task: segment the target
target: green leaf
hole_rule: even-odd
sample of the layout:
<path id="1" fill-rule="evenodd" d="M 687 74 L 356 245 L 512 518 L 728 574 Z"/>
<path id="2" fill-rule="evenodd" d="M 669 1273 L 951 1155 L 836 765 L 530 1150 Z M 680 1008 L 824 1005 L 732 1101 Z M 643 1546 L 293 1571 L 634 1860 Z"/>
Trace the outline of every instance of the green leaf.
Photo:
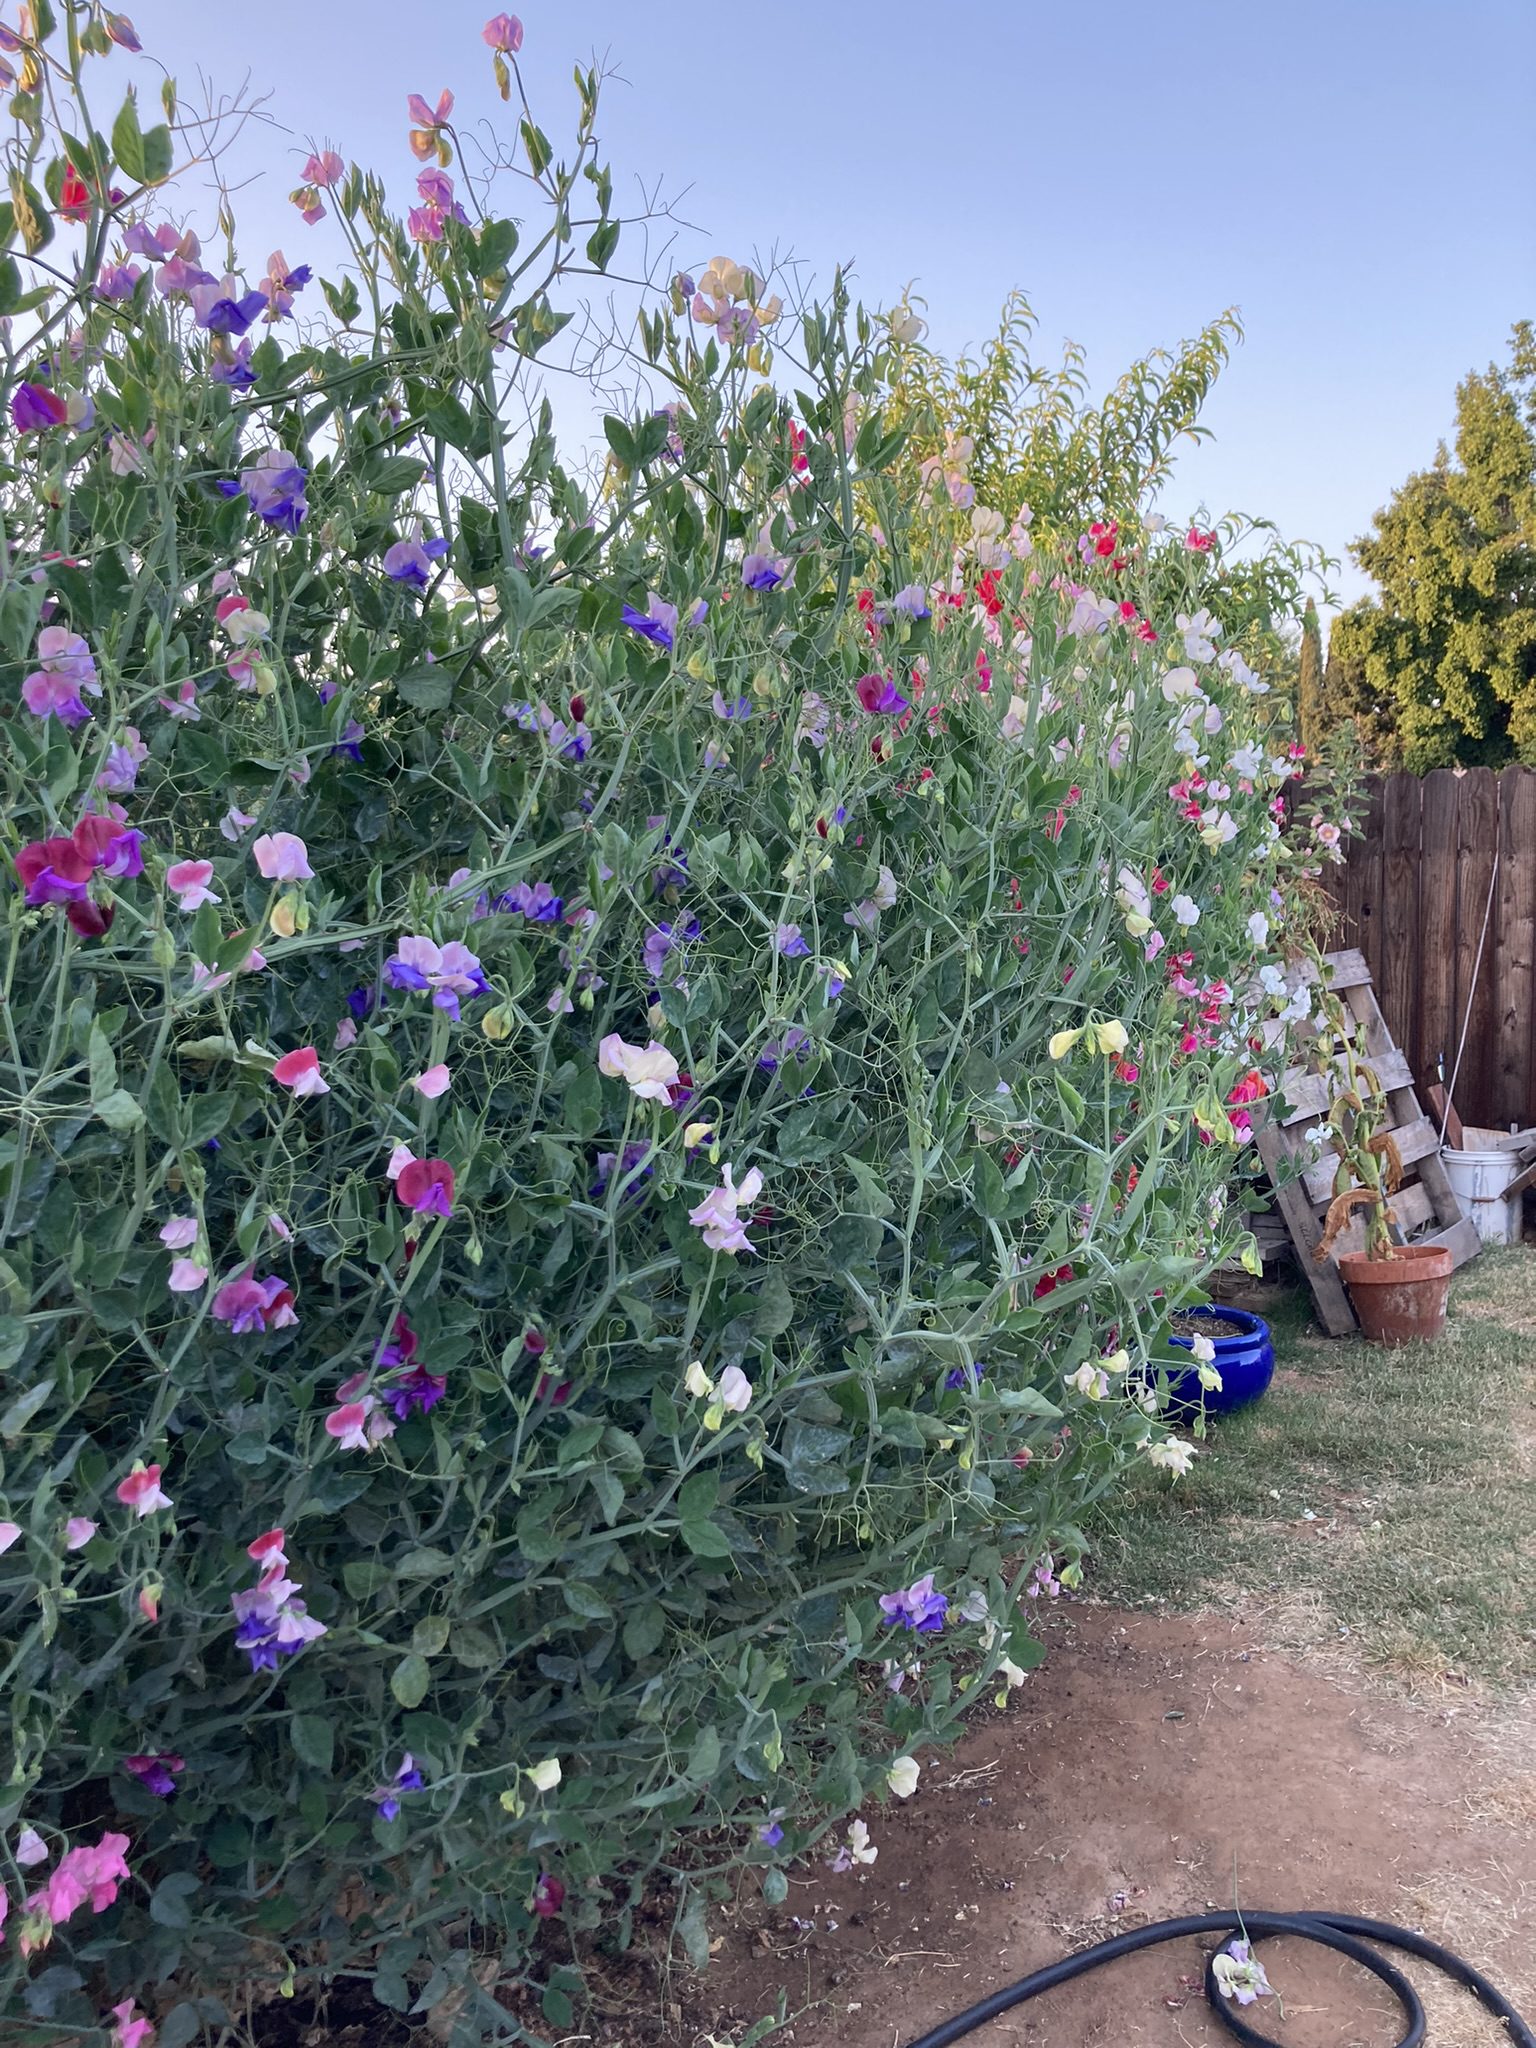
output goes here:
<path id="1" fill-rule="evenodd" d="M 540 177 L 551 160 L 550 144 L 540 129 L 529 120 L 525 119 L 520 123 L 520 132 L 527 152 L 530 173 L 536 178 Z"/>
<path id="2" fill-rule="evenodd" d="M 626 1654 L 635 1661 L 640 1661 L 654 1653 L 663 1641 L 666 1631 L 666 1616 L 661 1606 L 653 1601 L 648 1601 L 633 1609 L 626 1620 L 623 1633 L 623 1644 Z"/>
<path id="3" fill-rule="evenodd" d="M 481 229 L 475 253 L 475 268 L 478 276 L 484 278 L 504 269 L 517 249 L 519 236 L 517 224 L 510 219 L 487 221 Z"/>
<path id="4" fill-rule="evenodd" d="M 764 1873 L 762 1884 L 762 1892 L 765 1902 L 770 1905 L 781 1905 L 788 1896 L 788 1879 L 783 1869 L 775 1865 Z"/>
<path id="5" fill-rule="evenodd" d="M 431 1615 L 418 1620 L 413 1627 L 411 1642 L 412 1651 L 425 1657 L 440 1654 L 448 1641 L 450 1626 L 449 1618 L 445 1615 Z"/>
<path id="6" fill-rule="evenodd" d="M 436 710 L 446 708 L 452 699 L 454 679 L 442 664 L 424 664 L 400 674 L 395 681 L 396 691 L 405 702 L 420 710 Z"/>
<path id="7" fill-rule="evenodd" d="M 562 1594 L 566 1604 L 573 1614 L 583 1619 L 606 1621 L 613 1619 L 613 1610 L 607 1601 L 592 1587 L 581 1581 L 567 1581 L 562 1587 Z"/>
<path id="8" fill-rule="evenodd" d="M 185 1930 L 193 1924 L 188 1899 L 200 1889 L 200 1881 L 196 1873 L 172 1872 L 156 1886 L 149 1903 L 150 1918 L 158 1925 L 175 1930 Z"/>
<path id="9" fill-rule="evenodd" d="M 390 1689 L 395 1699 L 403 1708 L 412 1709 L 420 1705 L 427 1692 L 430 1681 L 430 1669 L 425 1658 L 413 1652 L 406 1655 L 396 1666 L 390 1677 Z"/>
<path id="10" fill-rule="evenodd" d="M 20 1318 L 13 1316 L 0 1316 L 0 1372 L 10 1372 L 19 1363 L 25 1349 L 27 1333 L 26 1326 Z"/>
<path id="11" fill-rule="evenodd" d="M 584 1066 L 577 1078 L 566 1091 L 564 1099 L 564 1122 L 567 1130 L 574 1138 L 587 1139 L 594 1135 L 601 1121 L 603 1092 L 602 1079 L 595 1066 Z"/>
<path id="12" fill-rule="evenodd" d="M 55 1390 L 56 1382 L 51 1376 L 40 1381 L 12 1401 L 0 1415 L 0 1437 L 9 1441 L 19 1436 Z"/>
<path id="13" fill-rule="evenodd" d="M 145 139 L 140 126 L 135 92 L 130 88 L 114 122 L 111 135 L 111 144 L 115 160 L 130 179 L 139 184 L 148 183 L 148 172 Z"/>
<path id="14" fill-rule="evenodd" d="M 609 1467 L 597 1466 L 588 1473 L 589 1482 L 598 1499 L 606 1526 L 613 1527 L 622 1510 L 626 1492 L 621 1479 Z"/>
<path id="15" fill-rule="evenodd" d="M 138 1101 L 124 1089 L 114 1089 L 102 1100 L 93 1103 L 94 1112 L 110 1129 L 122 1133 L 133 1132 L 144 1122 L 144 1113 Z"/>
<path id="16" fill-rule="evenodd" d="M 317 1714 L 295 1713 L 291 1718 L 289 1726 L 291 1746 L 300 1761 L 321 1772 L 330 1773 L 333 1764 L 335 1743 L 335 1723 L 331 1718 Z"/>
<path id="17" fill-rule="evenodd" d="M 729 1559 L 735 1554 L 733 1544 L 716 1525 L 709 1521 L 683 1521 L 680 1526 L 680 1533 L 686 1546 L 694 1555 L 709 1559 Z"/>
<path id="18" fill-rule="evenodd" d="M 627 423 L 614 416 L 606 416 L 603 421 L 604 434 L 615 457 L 627 469 L 632 470 L 638 467 L 638 454 L 632 430 Z"/>
<path id="19" fill-rule="evenodd" d="M 678 1495 L 678 1508 L 681 1519 L 691 1521 L 707 1517 L 715 1507 L 719 1498 L 720 1482 L 718 1472 L 712 1469 L 697 1471 L 685 1481 Z"/>
<path id="20" fill-rule="evenodd" d="M 424 465 L 418 460 L 397 455 L 370 464 L 364 471 L 362 480 L 366 488 L 382 495 L 395 496 L 414 487 L 424 473 Z"/>
<path id="21" fill-rule="evenodd" d="M 88 1053 L 89 1086 L 92 1103 L 96 1104 L 115 1091 L 118 1085 L 117 1063 L 109 1041 L 98 1023 L 93 1022 L 89 1036 Z"/>
<path id="22" fill-rule="evenodd" d="M 19 173 L 13 173 L 11 180 L 11 208 L 15 227 L 19 229 L 27 255 L 36 255 L 52 241 L 54 234 L 53 215 L 43 195 Z"/>

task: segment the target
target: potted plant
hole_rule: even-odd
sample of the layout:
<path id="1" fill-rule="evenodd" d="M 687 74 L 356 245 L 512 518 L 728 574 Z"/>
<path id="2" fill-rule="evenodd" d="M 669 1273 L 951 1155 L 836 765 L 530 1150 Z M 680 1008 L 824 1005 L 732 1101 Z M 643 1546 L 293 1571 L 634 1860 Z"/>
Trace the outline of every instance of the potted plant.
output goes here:
<path id="1" fill-rule="evenodd" d="M 1366 1339 L 1391 1346 L 1438 1337 L 1444 1329 L 1453 1254 L 1443 1245 L 1394 1242 L 1395 1215 L 1389 1201 L 1402 1182 L 1402 1162 L 1388 1123 L 1387 1097 L 1375 1069 L 1360 1055 L 1338 998 L 1324 996 L 1323 1011 L 1345 1064 L 1346 1085 L 1333 1099 L 1327 1120 L 1339 1158 L 1333 1197 L 1314 1256 L 1320 1262 L 1333 1255 L 1336 1241 L 1357 1211 L 1362 1217 L 1365 1247 L 1337 1254 L 1337 1264 Z"/>

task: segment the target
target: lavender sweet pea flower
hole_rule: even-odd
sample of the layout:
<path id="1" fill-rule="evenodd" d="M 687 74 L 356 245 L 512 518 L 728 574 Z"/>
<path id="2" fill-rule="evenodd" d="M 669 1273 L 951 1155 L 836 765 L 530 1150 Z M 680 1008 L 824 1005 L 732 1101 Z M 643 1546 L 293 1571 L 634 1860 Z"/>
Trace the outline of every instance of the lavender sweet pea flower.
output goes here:
<path id="1" fill-rule="evenodd" d="M 742 580 L 745 588 L 760 591 L 773 589 L 783 581 L 787 565 L 781 558 L 758 552 L 750 552 L 744 558 L 742 564 Z"/>
<path id="2" fill-rule="evenodd" d="M 368 1796 L 377 1804 L 380 1819 L 391 1822 L 401 1811 L 398 1792 L 424 1789 L 424 1780 L 420 1769 L 416 1767 L 412 1755 L 406 1752 L 401 1764 L 389 1786 L 379 1788 Z"/>
<path id="3" fill-rule="evenodd" d="M 533 884 L 523 882 L 498 897 L 495 908 L 500 911 L 519 913 L 531 921 L 546 923 L 556 923 L 562 914 L 563 902 L 546 881 Z"/>
<path id="4" fill-rule="evenodd" d="M 792 1058 L 799 1064 L 803 1064 L 811 1055 L 813 1044 L 810 1035 L 803 1027 L 790 1026 L 781 1039 L 767 1040 L 757 1060 L 759 1070 L 770 1073 L 776 1072 L 782 1060 Z"/>
<path id="5" fill-rule="evenodd" d="M 385 573 L 391 580 L 410 584 L 418 589 L 425 589 L 429 580 L 431 564 L 443 558 L 448 552 L 448 540 L 440 536 L 423 540 L 419 525 L 413 534 L 392 544 L 383 556 L 382 565 Z"/>
<path id="6" fill-rule="evenodd" d="M 774 949 L 785 958 L 809 957 L 811 949 L 802 934 L 800 926 L 794 923 L 781 923 L 775 927 Z"/>
<path id="7" fill-rule="evenodd" d="M 667 959 L 671 952 L 682 948 L 696 941 L 701 936 L 701 925 L 697 916 L 675 925 L 669 922 L 661 923 L 648 934 L 643 947 L 644 964 L 651 980 L 658 980 L 664 971 Z"/>
<path id="8" fill-rule="evenodd" d="M 263 521 L 290 533 L 296 533 L 308 513 L 304 495 L 307 473 L 282 447 L 266 450 L 251 466 L 241 471 L 239 483 L 252 507 Z M 228 485 L 223 485 L 226 495 L 235 494 Z"/>
<path id="9" fill-rule="evenodd" d="M 142 742 L 136 728 L 127 727 L 123 741 L 114 743 L 108 748 L 104 764 L 96 778 L 96 787 L 109 795 L 124 796 L 134 794 L 139 769 L 148 758 L 149 750 Z"/>
<path id="10" fill-rule="evenodd" d="M 97 297 L 106 302 L 121 302 L 130 299 L 143 273 L 139 266 L 125 263 L 104 266 L 98 276 L 95 289 Z"/>
<path id="11" fill-rule="evenodd" d="M 267 306 L 267 296 L 257 289 L 240 294 L 233 276 L 227 276 L 221 280 L 192 284 L 188 296 L 196 324 L 208 332 L 218 335 L 243 335 Z"/>
<path id="12" fill-rule="evenodd" d="M 928 618 L 930 614 L 923 585 L 915 582 L 904 587 L 896 593 L 891 602 L 891 611 L 902 613 L 914 621 Z"/>
<path id="13" fill-rule="evenodd" d="M 916 1632 L 933 1633 L 942 1629 L 949 1604 L 947 1596 L 934 1591 L 933 1573 L 928 1573 L 906 1588 L 879 1597 L 879 1607 L 890 1623 Z"/>
<path id="14" fill-rule="evenodd" d="M 728 701 L 718 690 L 713 693 L 712 706 L 717 716 L 726 721 L 744 721 L 750 718 L 752 710 L 750 700 L 744 695 Z"/>
<path id="15" fill-rule="evenodd" d="M 41 666 L 22 681 L 22 698 L 28 709 L 41 719 L 56 715 L 65 725 L 76 726 L 91 716 L 82 693 L 102 694 L 93 659 L 86 641 L 63 627 L 49 625 L 39 632 L 36 654 Z"/>
<path id="16" fill-rule="evenodd" d="M 652 1149 L 648 1141 L 630 1141 L 625 1145 L 622 1158 L 616 1152 L 601 1152 L 597 1155 L 595 1177 L 588 1190 L 590 1198 L 595 1201 L 603 1199 L 616 1170 L 625 1184 L 621 1200 L 628 1202 L 644 1199 L 644 1182 L 653 1176 L 654 1168 L 648 1163 Z"/>

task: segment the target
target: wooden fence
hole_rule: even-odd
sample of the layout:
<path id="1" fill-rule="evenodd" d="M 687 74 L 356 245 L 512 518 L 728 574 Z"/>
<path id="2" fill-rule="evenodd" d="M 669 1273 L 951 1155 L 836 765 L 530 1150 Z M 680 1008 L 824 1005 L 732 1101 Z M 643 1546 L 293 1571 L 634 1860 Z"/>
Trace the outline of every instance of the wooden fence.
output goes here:
<path id="1" fill-rule="evenodd" d="M 1423 777 L 1402 773 L 1371 779 L 1367 808 L 1345 866 L 1328 877 L 1344 920 L 1330 943 L 1363 951 L 1384 1016 L 1421 1085 L 1435 1079 L 1440 1060 L 1449 1081 L 1465 1019 L 1467 1035 L 1454 1100 L 1465 1123 L 1497 1126 L 1536 1123 L 1536 769 L 1437 770 Z"/>

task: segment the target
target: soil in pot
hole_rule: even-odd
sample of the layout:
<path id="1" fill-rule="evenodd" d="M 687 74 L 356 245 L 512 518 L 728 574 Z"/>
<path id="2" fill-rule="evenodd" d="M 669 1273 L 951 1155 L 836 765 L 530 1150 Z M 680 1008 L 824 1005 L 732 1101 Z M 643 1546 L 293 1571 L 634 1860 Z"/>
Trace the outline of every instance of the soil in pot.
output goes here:
<path id="1" fill-rule="evenodd" d="M 1339 1272 L 1348 1289 L 1364 1335 L 1370 1341 L 1392 1346 L 1434 1339 L 1443 1333 L 1453 1261 L 1449 1248 L 1437 1245 L 1392 1246 L 1388 1259 L 1371 1259 L 1363 1252 L 1344 1253 L 1338 1259 Z"/>

